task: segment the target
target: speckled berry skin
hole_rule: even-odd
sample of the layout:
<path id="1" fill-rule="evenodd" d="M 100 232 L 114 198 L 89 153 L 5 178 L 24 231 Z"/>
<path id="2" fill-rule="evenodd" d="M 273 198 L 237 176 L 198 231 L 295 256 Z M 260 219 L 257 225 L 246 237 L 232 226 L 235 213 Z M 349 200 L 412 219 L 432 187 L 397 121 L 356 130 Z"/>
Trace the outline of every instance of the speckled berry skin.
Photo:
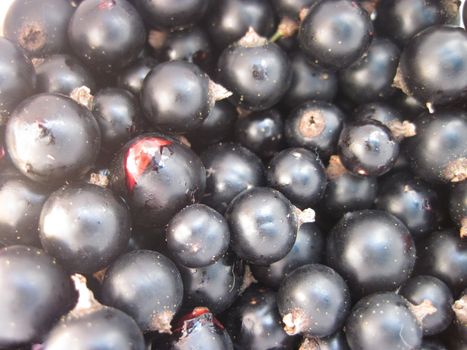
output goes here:
<path id="1" fill-rule="evenodd" d="M 396 293 L 379 293 L 370 295 L 360 300 L 353 308 L 346 322 L 345 329 L 346 337 L 351 349 L 370 350 L 374 350 L 376 343 L 379 350 L 390 350 L 399 349 L 408 350 L 420 348 L 423 334 L 422 329 L 414 315 L 410 311 L 406 300 L 397 294 Z"/>
<path id="2" fill-rule="evenodd" d="M 319 264 L 311 264 L 302 266 L 295 270 L 283 280 L 279 289 L 277 299 L 279 312 L 285 325 L 285 329 L 289 335 L 297 334 L 299 333 L 305 336 L 319 338 L 329 336 L 338 330 L 344 322 L 347 316 L 351 306 L 349 290 L 343 278 L 332 269 L 326 266 Z"/>
<path id="3" fill-rule="evenodd" d="M 102 299 L 105 304 L 121 310 L 131 316 L 137 323 L 143 332 L 154 331 L 169 332 L 171 320 L 181 306 L 183 295 L 183 284 L 179 271 L 171 260 L 158 252 L 146 250 L 136 250 L 120 256 L 106 271 L 102 287 Z"/>

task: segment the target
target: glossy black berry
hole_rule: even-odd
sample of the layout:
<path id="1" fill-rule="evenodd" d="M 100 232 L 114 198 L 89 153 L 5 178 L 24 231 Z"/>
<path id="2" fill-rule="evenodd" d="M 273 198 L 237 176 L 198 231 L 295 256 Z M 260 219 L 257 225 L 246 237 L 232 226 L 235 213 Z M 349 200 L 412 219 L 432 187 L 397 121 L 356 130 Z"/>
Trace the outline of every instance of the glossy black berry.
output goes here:
<path id="1" fill-rule="evenodd" d="M 183 30 L 165 31 L 151 31 L 148 39 L 151 46 L 155 50 L 155 55 L 163 61 L 184 60 L 198 65 L 205 70 L 211 69 L 213 54 L 210 41 L 205 31 L 199 27 L 194 27 Z"/>
<path id="2" fill-rule="evenodd" d="M 71 280 L 60 265 L 43 251 L 32 247 L 16 245 L 0 249 L 0 307 L 2 311 L 0 317 L 0 326 L 2 330 L 0 337 L 0 347 L 5 348 L 16 347 L 40 340 L 52 327 L 55 322 L 72 307 L 74 296 Z"/>
<path id="3" fill-rule="evenodd" d="M 215 103 L 215 104 L 208 116 L 207 116 L 197 128 L 190 130 L 187 135 L 188 139 L 196 145 L 200 145 L 200 146 L 213 144 L 223 140 L 231 136 L 237 116 L 237 112 L 234 106 L 226 100 L 222 100 Z"/>
<path id="4" fill-rule="evenodd" d="M 220 81 L 227 89 L 233 93 L 232 99 L 238 107 L 255 111 L 268 109 L 275 105 L 282 97 L 286 92 L 291 82 L 292 74 L 289 61 L 287 55 L 279 46 L 274 43 L 268 42 L 267 38 L 260 37 L 251 29 L 243 38 L 229 46 L 222 52 L 217 64 L 217 75 Z"/>
<path id="5" fill-rule="evenodd" d="M 464 288 L 467 280 L 467 241 L 459 237 L 459 233 L 453 229 L 438 231 L 432 233 L 418 244 L 417 248 L 418 254 L 416 269 L 417 273 L 429 275 L 439 278 L 449 286 L 454 293 L 458 292 Z"/>
<path id="6" fill-rule="evenodd" d="M 0 245 L 5 246 L 14 245 L 18 244 L 40 246 L 39 238 L 37 228 L 42 207 L 49 194 L 49 190 L 38 184 L 18 174 L 4 175 L 0 176 Z"/>
<path id="7" fill-rule="evenodd" d="M 379 122 L 385 125 L 391 129 L 391 123 L 402 122 L 403 119 L 401 110 L 393 106 L 387 102 L 371 102 L 369 103 L 360 105 L 355 111 L 354 115 L 354 119 L 358 121 L 363 121 L 374 120 Z"/>
<path id="8" fill-rule="evenodd" d="M 277 301 L 279 312 L 285 325 L 284 329 L 290 335 L 301 334 L 310 337 L 326 337 L 338 331 L 343 324 L 350 310 L 351 304 L 349 290 L 343 278 L 332 269 L 326 266 L 319 264 L 310 264 L 298 268 L 294 271 L 282 281 L 277 297 Z"/>
<path id="9" fill-rule="evenodd" d="M 26 57 L 21 49 L 5 38 L 0 37 L 0 113 L 2 119 L 7 117 L 20 102 L 34 92 L 36 81 L 36 76 L 34 68 L 30 61 Z"/>
<path id="10" fill-rule="evenodd" d="M 433 26 L 414 36 L 406 45 L 401 55 L 399 67 L 404 91 L 424 104 L 438 105 L 461 99 L 467 95 L 467 34 L 465 29 L 447 26 Z"/>
<path id="11" fill-rule="evenodd" d="M 129 209 L 121 199 L 114 196 L 110 190 L 92 184 L 67 185 L 56 191 L 49 197 L 42 208 L 39 226 L 41 243 L 45 250 L 59 261 L 68 271 L 86 274 L 92 274 L 107 266 L 122 253 L 126 250 L 131 231 L 131 221 Z"/>
<path id="12" fill-rule="evenodd" d="M 368 14 L 357 2 L 349 0 L 331 0 L 329 1 L 320 1 L 311 6 L 302 22 L 301 22 L 298 36 L 301 49 L 311 61 L 323 67 L 335 69 L 342 69 L 347 67 L 359 59 L 369 46 L 373 35 L 373 26 Z"/>
<path id="13" fill-rule="evenodd" d="M 285 122 L 285 136 L 287 143 L 291 146 L 300 147 L 304 147 L 318 152 L 321 158 L 325 159 L 335 152 L 339 135 L 342 129 L 345 117 L 342 111 L 336 106 L 330 103 L 322 101 L 315 101 L 304 103 L 294 109 L 287 118 Z"/>
<path id="14" fill-rule="evenodd" d="M 328 237 L 326 254 L 329 265 L 342 275 L 352 290 L 353 298 L 378 291 L 394 290 L 409 278 L 414 267 L 416 255 L 414 242 L 406 226 L 397 218 L 383 211 L 375 210 L 364 210 L 345 214 L 333 229 Z"/>
<path id="15" fill-rule="evenodd" d="M 167 28 L 184 27 L 192 25 L 202 18 L 208 8 L 209 1 L 201 0 L 135 0 L 134 2 L 146 22 L 148 26 L 155 28 Z"/>
<path id="16" fill-rule="evenodd" d="M 169 349 L 178 350 L 190 350 L 194 349 L 213 350 L 233 350 L 234 348 L 230 336 L 223 326 L 207 308 L 203 307 L 196 307 L 193 311 L 188 314 L 181 317 L 175 324 L 176 327 L 169 343 Z"/>
<path id="17" fill-rule="evenodd" d="M 379 176 L 389 171 L 395 163 L 399 152 L 399 144 L 394 138 L 389 128 L 378 122 L 369 120 L 369 121 L 357 122 L 345 126 L 342 131 L 339 137 L 338 148 L 338 153 L 343 164 L 346 168 L 355 174 L 363 176 Z"/>
<path id="18" fill-rule="evenodd" d="M 238 256 L 250 263 L 257 265 L 268 265 L 281 259 L 291 250 L 296 238 L 298 228 L 300 224 L 298 211 L 287 198 L 278 191 L 265 187 L 256 187 L 243 192 L 232 201 L 227 210 L 226 215 L 231 231 L 231 247 Z"/>
<path id="19" fill-rule="evenodd" d="M 291 337 L 284 331 L 280 316 L 277 310 L 276 293 L 270 290 L 261 287 L 253 286 L 246 290 L 223 316 L 225 326 L 230 335 L 236 349 L 253 349 L 257 350 L 280 349 L 287 349 L 294 348 L 297 342 L 297 337 Z"/>
<path id="20" fill-rule="evenodd" d="M 451 219 L 460 227 L 460 233 L 461 237 L 467 237 L 467 182 L 463 181 L 456 185 L 451 188 L 449 200 L 449 211 Z"/>
<path id="21" fill-rule="evenodd" d="M 137 99 L 132 94 L 126 90 L 118 88 L 106 88 L 98 91 L 93 100 L 92 111 L 99 125 L 101 132 L 102 146 L 102 150 L 113 154 L 117 151 L 138 132 L 141 127 L 142 119 L 141 113 Z"/>
<path id="22" fill-rule="evenodd" d="M 145 350 L 145 344 L 143 335 L 137 324 L 131 317 L 119 310 L 112 307 L 103 306 L 95 300 L 93 294 L 86 286 L 84 277 L 77 275 L 72 275 L 79 294 L 78 301 L 74 309 L 60 320 L 46 337 L 43 347 L 49 350 L 60 350 L 66 347 L 71 350 L 91 350 L 95 349 L 110 350 L 124 350 L 128 349 L 135 350 Z M 82 280 L 77 286 L 76 279 Z"/>
<path id="23" fill-rule="evenodd" d="M 315 205 L 322 197 L 326 188 L 327 180 L 325 170 L 320 158 L 316 153 L 303 148 L 287 148 L 274 156 L 270 162 L 267 169 L 267 181 L 269 186 L 278 190 L 286 196 L 293 204 L 302 209 Z"/>
<path id="24" fill-rule="evenodd" d="M 218 314 L 228 309 L 237 298 L 241 291 L 245 269 L 244 263 L 232 253 L 228 253 L 212 264 L 201 268 L 189 268 L 182 266 L 178 266 L 182 277 L 184 289 L 184 307 L 192 308 L 198 306 L 204 306 L 210 309 L 213 313 Z"/>
<path id="25" fill-rule="evenodd" d="M 29 98 L 22 102 L 11 116 L 6 127 L 6 138 L 7 150 L 15 166 L 26 176 L 36 181 L 56 185 L 68 179 L 77 178 L 88 172 L 93 165 L 100 149 L 101 138 L 98 124 L 89 110 L 64 95 L 44 93 Z"/>
<path id="26" fill-rule="evenodd" d="M 353 308 L 346 322 L 345 329 L 346 337 L 351 349 L 370 350 L 377 348 L 381 350 L 387 350 L 402 349 L 406 350 L 417 349 L 420 347 L 422 340 L 422 330 L 420 325 L 414 315 L 410 311 L 406 300 L 400 296 L 394 293 L 376 293 L 368 296 L 360 300 Z"/>
<path id="27" fill-rule="evenodd" d="M 227 207 L 234 197 L 243 191 L 250 188 L 263 185 L 265 181 L 264 176 L 264 168 L 260 159 L 253 153 L 239 144 L 231 143 L 213 145 L 199 155 L 206 169 L 206 191 L 202 201 L 219 212 L 224 213 Z"/>
<path id="28" fill-rule="evenodd" d="M 338 85 L 338 80 L 335 72 L 321 68 L 321 67 L 310 62 L 302 52 L 297 51 L 291 55 L 292 82 L 281 102 L 285 103 L 288 107 L 294 107 L 306 101 L 317 100 L 331 101 L 336 96 Z"/>
<path id="29" fill-rule="evenodd" d="M 275 16 L 270 2 L 259 0 L 216 0 L 209 12 L 209 16 L 207 20 L 207 26 L 208 32 L 214 43 L 221 49 L 238 40 L 251 28 L 261 35 L 267 37 L 273 34 L 275 27 Z"/>
<path id="30" fill-rule="evenodd" d="M 380 0 L 376 9 L 379 15 L 376 18 L 375 25 L 379 33 L 390 38 L 395 42 L 402 47 L 415 35 L 425 29 L 433 25 L 446 23 L 451 17 L 455 17 L 455 14 L 449 11 L 450 2 L 439 1 L 435 0 Z"/>
<path id="31" fill-rule="evenodd" d="M 435 339 L 436 340 L 434 340 L 430 338 L 424 338 L 421 345 L 421 350 L 448 350 L 446 346 L 440 341 Z"/>
<path id="32" fill-rule="evenodd" d="M 119 73 L 117 79 L 117 86 L 132 92 L 135 96 L 139 96 L 142 89 L 144 79 L 157 64 L 157 60 L 149 56 L 145 56 L 138 59 L 133 62 Z"/>
<path id="33" fill-rule="evenodd" d="M 467 133 L 467 113 L 459 110 L 444 110 L 433 114 L 425 113 L 419 116 L 415 123 L 417 135 L 407 140 L 406 153 L 409 159 L 409 164 L 412 171 L 417 175 L 426 181 L 435 183 L 444 182 L 457 182 L 462 181 L 467 178 L 467 139 L 465 136 Z"/>
<path id="34" fill-rule="evenodd" d="M 217 98 L 213 89 L 213 85 L 210 81 L 209 77 L 195 65 L 191 63 L 183 61 L 172 61 L 160 64 L 153 69 L 144 80 L 141 96 L 141 101 L 144 112 L 149 121 L 158 129 L 179 133 L 185 133 L 194 128 L 200 126 L 203 120 L 208 116 L 214 105 Z"/>
<path id="35" fill-rule="evenodd" d="M 172 257 L 178 263 L 184 266 L 194 268 L 207 266 L 215 262 L 225 254 L 229 246 L 230 234 L 228 225 L 222 215 L 204 204 L 194 204 L 183 209 L 172 218 L 167 227 L 167 245 Z"/>
<path id="36" fill-rule="evenodd" d="M 300 226 L 294 245 L 287 255 L 283 258 L 267 266 L 250 265 L 251 270 L 255 278 L 263 285 L 276 289 L 280 286 L 282 280 L 298 267 L 309 264 L 317 263 L 321 263 L 324 255 L 323 251 L 325 247 L 325 239 L 323 234 L 315 223 L 307 223 Z"/>
<path id="37" fill-rule="evenodd" d="M 399 218 L 407 227 L 410 231 L 414 239 L 418 239 L 430 233 L 436 226 L 441 215 L 440 199 L 435 191 L 426 183 L 407 172 L 401 172 L 386 176 L 379 185 L 377 197 L 375 203 L 377 208 L 388 212 Z"/>
<path id="38" fill-rule="evenodd" d="M 176 213 L 184 207 L 200 200 L 204 192 L 206 175 L 204 167 L 197 155 L 189 148 L 170 137 L 154 133 L 152 134 L 144 134 L 128 142 L 119 152 L 113 162 L 111 173 L 111 183 L 112 189 L 125 198 L 132 212 L 133 221 L 135 225 L 149 227 L 164 227 Z"/>
<path id="39" fill-rule="evenodd" d="M 460 294 L 457 300 L 453 303 L 452 309 L 455 313 L 455 317 L 450 329 L 447 333 L 447 336 L 452 339 L 457 339 L 457 341 L 452 342 L 451 346 L 456 350 L 459 348 L 460 349 L 467 344 L 467 317 L 466 313 L 467 307 L 467 289 L 464 289 Z"/>
<path id="40" fill-rule="evenodd" d="M 339 86 L 342 90 L 349 98 L 358 103 L 369 102 L 389 98 L 396 89 L 392 86 L 399 60 L 400 51 L 396 45 L 387 39 L 377 38 L 373 40 L 366 53 L 350 66 L 340 72 L 339 79 Z"/>
<path id="41" fill-rule="evenodd" d="M 60 93 L 68 96 L 75 89 L 84 86 L 95 92 L 96 86 L 94 78 L 89 70 L 79 61 L 73 56 L 66 54 L 58 54 L 44 58 L 44 61 L 36 66 L 37 80 L 37 92 Z"/>
<path id="42" fill-rule="evenodd" d="M 80 4 L 69 21 L 68 34 L 70 44 L 75 54 L 89 66 L 94 69 L 107 72 L 120 69 L 134 61 L 142 49 L 146 38 L 146 33 L 143 22 L 138 13 L 131 3 L 125 0 L 84 0 Z"/>
<path id="43" fill-rule="evenodd" d="M 344 168 L 338 156 L 332 156 L 327 169 L 328 183 L 321 203 L 323 209 L 327 215 L 333 218 L 339 218 L 346 213 L 358 210 L 366 209 L 370 209 L 373 205 L 377 192 L 378 185 L 375 177 L 364 176 L 355 175 Z"/>
<path id="44" fill-rule="evenodd" d="M 413 277 L 404 283 L 398 291 L 398 293 L 414 305 L 418 305 L 427 300 L 436 310 L 435 312 L 424 317 L 421 324 L 424 336 L 432 335 L 440 333 L 446 329 L 450 324 L 453 318 L 453 313 L 452 309 L 453 299 L 452 293 L 446 284 L 437 278 L 425 275 Z"/>
<path id="45" fill-rule="evenodd" d="M 17 0 L 12 3 L 5 17 L 5 21 L 3 25 L 4 36 L 14 42 L 22 48 L 29 57 L 44 57 L 54 54 L 64 52 L 68 47 L 67 29 L 68 23 L 74 11 L 71 1 L 55 0 L 32 1 L 28 0 Z"/>
<path id="46" fill-rule="evenodd" d="M 174 315 L 180 308 L 183 296 L 183 285 L 181 277 L 174 263 L 158 252 L 146 250 L 136 250 L 120 256 L 106 271 L 102 287 L 102 299 L 105 304 L 119 309 L 132 316 L 143 332 L 156 331 L 163 333 L 170 333 L 170 324 Z"/>
<path id="47" fill-rule="evenodd" d="M 283 147 L 283 123 L 281 115 L 278 111 L 274 109 L 269 110 L 255 112 L 247 116 L 239 118 L 235 126 L 235 135 L 236 141 L 252 151 L 259 156 L 263 158 L 270 158 Z"/>

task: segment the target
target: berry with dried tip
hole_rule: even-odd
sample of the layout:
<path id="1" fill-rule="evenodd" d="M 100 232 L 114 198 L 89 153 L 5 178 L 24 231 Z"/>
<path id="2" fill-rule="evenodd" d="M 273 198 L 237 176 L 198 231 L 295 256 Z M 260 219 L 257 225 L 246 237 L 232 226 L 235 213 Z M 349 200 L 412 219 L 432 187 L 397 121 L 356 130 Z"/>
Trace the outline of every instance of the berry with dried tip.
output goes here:
<path id="1" fill-rule="evenodd" d="M 279 312 L 285 325 L 284 330 L 290 335 L 301 334 L 308 337 L 317 337 L 319 338 L 329 336 L 339 330 L 343 324 L 350 310 L 351 305 L 350 294 L 349 290 L 343 278 L 332 269 L 326 266 L 318 264 L 311 264 L 300 267 L 295 270 L 282 281 L 277 297 L 277 301 Z"/>
<path id="2" fill-rule="evenodd" d="M 101 349 L 124 350 L 128 349 L 135 350 L 145 350 L 145 344 L 143 335 L 137 324 L 131 317 L 119 310 L 112 307 L 105 306 L 96 301 L 93 294 L 86 285 L 86 279 L 80 275 L 76 274 L 72 276 L 75 284 L 75 287 L 79 294 L 78 301 L 74 309 L 60 320 L 47 336 L 43 346 L 44 349 L 53 350 L 60 350 L 66 348 L 70 350 L 86 350 Z"/>
<path id="3" fill-rule="evenodd" d="M 209 12 L 209 16 L 207 19 L 207 29 L 211 38 L 218 48 L 222 49 L 241 38 L 251 27 L 260 35 L 267 37 L 273 34 L 276 22 L 272 6 L 269 1 L 255 0 L 215 0 Z"/>
<path id="4" fill-rule="evenodd" d="M 257 187 L 241 192 L 230 204 L 226 213 L 226 217 L 229 223 L 231 234 L 231 247 L 238 256 L 250 263 L 257 265 L 268 265 L 282 259 L 292 248 L 295 241 L 298 229 L 301 224 L 314 221 L 314 211 L 310 209 L 300 210 L 296 207 L 280 192 L 271 188 L 263 187 Z"/>
<path id="5" fill-rule="evenodd" d="M 209 114 L 217 101 L 229 97 L 231 93 L 209 79 L 206 73 L 192 63 L 181 61 L 172 61 L 158 64 L 148 75 L 144 81 L 141 93 L 141 102 L 145 115 L 156 129 L 185 134 L 192 129 L 200 126 L 203 121 Z"/>
<path id="6" fill-rule="evenodd" d="M 394 293 L 386 292 L 388 293 L 379 293 L 370 295 L 360 300 L 353 308 L 346 322 L 345 329 L 346 337 L 351 349 L 370 350 L 374 350 L 376 345 L 379 350 L 391 350 L 398 349 L 405 350 L 418 349 L 421 345 L 423 333 L 419 321 L 411 311 L 408 302 L 402 297 Z"/>
<path id="7" fill-rule="evenodd" d="M 318 152 L 321 158 L 325 159 L 335 153 L 339 135 L 342 129 L 345 117 L 342 111 L 338 107 L 331 103 L 322 101 L 312 101 L 303 103 L 291 111 L 285 122 L 285 137 L 288 144 L 295 147 L 304 147 Z"/>
<path id="8" fill-rule="evenodd" d="M 270 43 L 266 38 L 260 36 L 251 28 L 239 41 L 232 44 L 223 51 L 217 63 L 217 72 L 219 80 L 225 87 L 233 93 L 232 99 L 238 107 L 255 111 L 269 109 L 279 102 L 289 87 L 292 77 L 289 60 L 286 54 L 279 46 L 274 43 Z"/>
<path id="9" fill-rule="evenodd" d="M 281 349 L 290 349 L 294 348 L 298 341 L 297 336 L 291 337 L 285 332 L 281 323 L 281 317 L 277 310 L 276 293 L 270 290 L 261 287 L 253 286 L 249 288 L 240 296 L 232 307 L 222 315 L 223 322 L 232 339 L 236 349 L 253 349 L 258 350 Z"/>
<path id="10" fill-rule="evenodd" d="M 462 181 L 452 187 L 450 191 L 449 204 L 449 211 L 451 218 L 460 228 L 460 236 L 463 238 L 467 237 L 467 181 Z"/>
<path id="11" fill-rule="evenodd" d="M 419 305 L 425 302 L 428 311 L 435 311 L 423 318 L 421 324 L 424 336 L 428 336 L 438 334 L 445 330 L 451 323 L 453 319 L 453 312 L 451 308 L 453 303 L 453 297 L 451 291 L 445 283 L 435 277 L 424 275 L 421 275 L 411 278 L 404 283 L 397 292 L 411 303 L 415 305 Z"/>
<path id="12" fill-rule="evenodd" d="M 8 153 L 16 167 L 25 175 L 35 181 L 45 183 L 56 186 L 67 180 L 79 178 L 88 172 L 94 164 L 100 149 L 101 140 L 99 127 L 91 112 L 68 97 L 58 94 L 43 93 L 24 100 L 13 113 L 7 124 L 5 134 Z"/>
<path id="13" fill-rule="evenodd" d="M 29 57 L 45 57 L 55 54 L 61 53 L 66 51 L 68 47 L 67 29 L 69 21 L 74 11 L 71 1 L 55 0 L 43 0 L 39 1 L 21 0 L 14 0 L 6 13 L 3 28 L 4 36 L 19 45 Z"/>
<path id="14" fill-rule="evenodd" d="M 346 339 L 345 334 L 342 330 L 332 335 L 327 337 L 321 338 L 304 338 L 303 342 L 298 350 L 350 350 L 349 346 Z"/>
<path id="15" fill-rule="evenodd" d="M 395 164 L 399 151 L 399 143 L 395 140 L 389 128 L 379 122 L 371 120 L 355 122 L 344 127 L 339 138 L 338 147 L 338 154 L 343 164 L 347 169 L 355 174 L 363 176 L 379 176 L 389 171 Z"/>
<path id="16" fill-rule="evenodd" d="M 171 323 L 172 319 L 181 306 L 183 295 L 183 284 L 179 271 L 173 262 L 158 252 L 146 250 L 135 250 L 119 257 L 106 271 L 102 286 L 102 299 L 105 304 L 121 310 L 133 317 L 143 332 L 157 331 L 161 333 L 171 333 Z"/>

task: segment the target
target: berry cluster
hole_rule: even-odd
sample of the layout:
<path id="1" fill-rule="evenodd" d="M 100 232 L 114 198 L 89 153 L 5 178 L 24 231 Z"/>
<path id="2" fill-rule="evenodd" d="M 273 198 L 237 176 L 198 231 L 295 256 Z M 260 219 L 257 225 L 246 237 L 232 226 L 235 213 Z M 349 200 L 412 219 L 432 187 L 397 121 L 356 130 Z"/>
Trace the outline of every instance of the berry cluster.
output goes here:
<path id="1" fill-rule="evenodd" d="M 467 20 L 467 5 L 461 10 L 455 0 L 14 0 L 6 16 L 0 44 L 0 349 L 30 350 L 418 350 L 467 350 L 467 31 L 457 23 Z"/>

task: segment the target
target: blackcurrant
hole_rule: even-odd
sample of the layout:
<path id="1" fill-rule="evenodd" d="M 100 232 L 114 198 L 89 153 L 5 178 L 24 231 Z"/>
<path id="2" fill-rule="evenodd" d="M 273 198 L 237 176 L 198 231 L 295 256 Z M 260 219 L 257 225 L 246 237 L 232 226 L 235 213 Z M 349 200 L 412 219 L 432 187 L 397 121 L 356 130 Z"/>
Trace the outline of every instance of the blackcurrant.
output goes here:
<path id="1" fill-rule="evenodd" d="M 327 244 L 327 259 L 330 266 L 343 276 L 352 290 L 354 298 L 374 292 L 379 291 L 395 290 L 410 277 L 415 264 L 416 252 L 413 240 L 407 228 L 400 220 L 388 213 L 377 210 L 363 210 L 345 214 L 329 234 Z"/>
<path id="2" fill-rule="evenodd" d="M 179 272 L 173 262 L 158 252 L 146 250 L 136 250 L 120 256 L 106 271 L 102 287 L 102 299 L 105 304 L 119 309 L 132 316 L 143 332 L 156 331 L 163 333 L 170 333 L 172 319 L 181 306 L 183 295 L 183 283 Z"/>
<path id="3" fill-rule="evenodd" d="M 125 198 L 132 212 L 132 217 L 135 225 L 149 227 L 163 227 L 169 222 L 173 215 L 187 205 L 192 204 L 200 200 L 204 192 L 205 184 L 205 168 L 196 154 L 189 148 L 170 137 L 156 133 L 141 135 L 129 141 L 118 153 L 112 164 L 111 175 L 111 183 L 112 189 Z"/>
<path id="4" fill-rule="evenodd" d="M 118 70 L 126 66 L 136 59 L 145 44 L 146 33 L 142 19 L 131 3 L 126 0 L 84 0 L 79 5 L 70 20 L 68 30 L 68 35 L 71 47 L 77 56 L 93 69 L 106 72 Z"/>
<path id="5" fill-rule="evenodd" d="M 318 1 L 310 7 L 305 17 L 300 24 L 299 34 L 298 36 L 301 49 L 309 58 L 313 62 L 323 67 L 335 69 L 342 69 L 347 67 L 359 59 L 362 54 L 366 51 L 371 42 L 373 34 L 373 26 L 368 14 L 357 2 L 349 0 L 330 0 L 328 1 Z"/>
<path id="6" fill-rule="evenodd" d="M 167 227 L 167 244 L 168 248 L 176 262 L 184 266 L 194 268 L 203 267 L 212 264 L 221 258 L 228 249 L 230 238 L 230 233 L 228 225 L 222 215 L 204 204 L 194 204 L 184 208 L 172 218 Z"/>
<path id="7" fill-rule="evenodd" d="M 56 185 L 66 180 L 80 177 L 90 170 L 96 160 L 100 147 L 101 141 L 99 128 L 95 119 L 89 110 L 64 95 L 44 93 L 29 98 L 22 102 L 12 115 L 7 124 L 5 133 L 6 137 L 7 150 L 14 164 L 26 176 L 36 181 Z"/>
<path id="8" fill-rule="evenodd" d="M 123 201 L 115 196 L 110 189 L 106 189 L 96 185 L 86 184 L 67 185 L 52 193 L 42 208 L 39 226 L 41 243 L 45 250 L 54 257 L 66 268 L 70 271 L 86 274 L 91 274 L 106 267 L 126 249 L 131 232 L 131 221 L 129 209 Z"/>
<path id="9" fill-rule="evenodd" d="M 351 304 L 349 289 L 341 276 L 332 269 L 326 266 L 319 264 L 311 264 L 300 267 L 295 270 L 283 280 L 279 289 L 277 300 L 278 308 L 285 326 L 285 331 L 290 335 L 301 334 L 310 337 L 326 337 L 338 331 L 343 324 L 350 310 Z"/>

